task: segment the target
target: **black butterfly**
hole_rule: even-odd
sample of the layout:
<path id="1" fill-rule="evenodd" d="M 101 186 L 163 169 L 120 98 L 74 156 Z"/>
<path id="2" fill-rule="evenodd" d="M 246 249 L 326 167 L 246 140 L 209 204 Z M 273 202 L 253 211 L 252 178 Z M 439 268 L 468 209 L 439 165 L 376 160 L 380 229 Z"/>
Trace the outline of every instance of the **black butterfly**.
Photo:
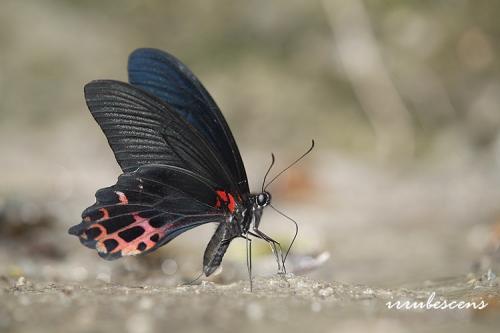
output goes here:
<path id="1" fill-rule="evenodd" d="M 244 166 L 237 146 L 230 130 L 221 112 L 207 91 L 191 71 L 177 59 L 165 52 L 153 49 L 139 49 L 130 54 L 128 66 L 130 84 L 116 81 L 104 80 L 93 81 L 85 86 L 85 98 L 92 115 L 105 134 L 119 164 L 123 171 L 115 185 L 97 191 L 95 204 L 83 211 L 81 223 L 70 228 L 68 233 L 78 236 L 84 246 L 96 249 L 101 257 L 110 259 L 150 252 L 165 244 L 183 232 L 206 223 L 218 223 L 217 228 L 205 251 L 203 261 L 203 272 L 207 277 L 217 269 L 230 243 L 234 238 L 243 237 L 249 246 L 250 236 L 258 237 L 270 243 L 277 257 L 279 271 L 284 272 L 284 260 L 279 243 L 258 229 L 263 210 L 271 201 L 271 194 L 262 187 L 261 193 L 251 195 Z"/>

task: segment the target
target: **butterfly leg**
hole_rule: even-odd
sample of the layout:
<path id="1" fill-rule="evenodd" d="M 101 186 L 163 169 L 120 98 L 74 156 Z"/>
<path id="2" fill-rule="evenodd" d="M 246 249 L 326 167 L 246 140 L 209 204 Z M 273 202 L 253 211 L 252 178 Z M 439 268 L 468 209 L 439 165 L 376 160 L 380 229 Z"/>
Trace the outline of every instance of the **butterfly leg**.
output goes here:
<path id="1" fill-rule="evenodd" d="M 252 245 L 252 241 L 248 236 L 248 232 L 244 234 L 241 236 L 245 239 L 246 245 L 246 251 L 247 267 L 249 278 L 250 287 L 250 291 L 254 290 L 253 289 L 252 269 Z"/>
<path id="2" fill-rule="evenodd" d="M 255 237 L 262 239 L 269 243 L 271 249 L 275 255 L 278 266 L 278 274 L 286 274 L 286 269 L 284 263 L 283 254 L 282 249 L 280 243 L 268 236 L 257 228 L 253 228 L 253 233 L 249 231 L 249 234 L 254 236 Z"/>
<path id="3" fill-rule="evenodd" d="M 181 285 L 183 286 L 190 286 L 192 285 L 202 277 L 204 273 L 202 271 L 197 277 L 189 281 L 184 283 L 184 284 Z"/>

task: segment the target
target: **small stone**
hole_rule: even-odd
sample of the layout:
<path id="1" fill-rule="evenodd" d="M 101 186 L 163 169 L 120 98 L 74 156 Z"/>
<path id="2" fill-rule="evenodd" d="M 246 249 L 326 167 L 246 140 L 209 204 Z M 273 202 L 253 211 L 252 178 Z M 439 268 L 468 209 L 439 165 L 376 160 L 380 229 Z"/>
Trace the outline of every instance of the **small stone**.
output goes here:
<path id="1" fill-rule="evenodd" d="M 482 275 L 481 280 L 486 281 L 491 281 L 495 279 L 496 278 L 496 274 L 493 272 L 491 268 L 487 270 L 487 272 Z"/>
<path id="2" fill-rule="evenodd" d="M 368 288 L 364 290 L 363 293 L 363 294 L 368 295 L 372 295 L 374 294 L 374 290 L 370 288 Z"/>
<path id="3" fill-rule="evenodd" d="M 204 280 L 202 282 L 201 280 L 200 287 L 209 289 L 213 289 L 215 287 L 213 282 Z"/>
<path id="4" fill-rule="evenodd" d="M 65 286 L 62 290 L 63 294 L 68 295 L 66 296 L 71 296 L 69 295 L 73 294 L 74 288 L 73 286 Z"/>
<path id="5" fill-rule="evenodd" d="M 24 286 L 25 286 L 25 278 L 24 276 L 20 276 L 16 282 L 15 288 L 16 286 L 16 288 L 20 288 Z"/>
<path id="6" fill-rule="evenodd" d="M 305 281 L 299 281 L 298 283 L 297 281 L 296 288 L 301 289 L 309 288 L 309 284 Z"/>
<path id="7" fill-rule="evenodd" d="M 334 291 L 332 287 L 329 287 L 321 289 L 318 291 L 318 295 L 322 297 L 328 297 L 332 295 L 333 295 Z"/>

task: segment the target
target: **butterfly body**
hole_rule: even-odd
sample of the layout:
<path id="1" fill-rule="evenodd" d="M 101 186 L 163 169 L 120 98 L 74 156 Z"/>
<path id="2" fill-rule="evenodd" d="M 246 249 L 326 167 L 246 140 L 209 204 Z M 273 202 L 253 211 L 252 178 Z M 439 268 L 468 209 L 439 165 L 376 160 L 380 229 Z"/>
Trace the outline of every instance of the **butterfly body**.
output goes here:
<path id="1" fill-rule="evenodd" d="M 262 214 L 263 208 L 270 203 L 270 195 L 266 192 L 258 194 L 251 194 L 243 205 L 233 208 L 230 201 L 226 201 L 227 205 L 228 213 L 226 221 L 218 226 L 205 251 L 203 265 L 203 271 L 207 277 L 214 272 L 220 264 L 225 253 L 231 241 L 236 238 L 241 237 L 245 239 L 248 235 L 252 225 L 253 230 L 258 232 L 258 227 Z M 256 200 L 263 196 L 269 197 L 269 201 L 264 202 Z"/>
<path id="2" fill-rule="evenodd" d="M 271 197 L 267 191 L 255 194 L 250 193 L 245 169 L 237 146 L 230 130 L 220 110 L 203 86 L 184 64 L 169 54 L 155 49 L 139 49 L 132 53 L 129 59 L 129 83 L 109 80 L 93 81 L 85 86 L 85 96 L 90 112 L 103 131 L 122 171 L 116 184 L 96 192 L 96 203 L 83 211 L 81 223 L 70 228 L 69 233 L 78 236 L 83 245 L 96 249 L 101 257 L 108 259 L 151 252 L 188 230 L 207 223 L 216 223 L 216 230 L 208 244 L 203 259 L 203 271 L 207 277 L 218 268 L 231 241 L 239 236 L 249 240 L 249 235 L 266 240 L 276 248 L 277 243 L 259 230 L 263 209 L 270 203 Z"/>

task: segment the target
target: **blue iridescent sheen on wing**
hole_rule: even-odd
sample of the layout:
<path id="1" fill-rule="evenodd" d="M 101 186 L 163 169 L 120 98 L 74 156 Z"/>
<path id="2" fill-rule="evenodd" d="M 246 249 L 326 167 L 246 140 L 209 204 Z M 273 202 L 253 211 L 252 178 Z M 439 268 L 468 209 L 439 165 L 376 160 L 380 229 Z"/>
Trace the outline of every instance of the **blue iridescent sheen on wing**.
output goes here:
<path id="1" fill-rule="evenodd" d="M 192 72 L 186 66 L 173 56 L 165 52 L 154 49 L 137 49 L 130 55 L 128 64 L 129 82 L 133 85 L 141 88 L 158 97 L 171 106 L 173 110 L 180 115 L 196 129 L 221 157 L 228 168 L 233 173 L 233 177 L 238 184 L 240 193 L 249 193 L 248 184 L 244 166 L 239 151 L 232 134 L 220 110 L 210 95 Z"/>

